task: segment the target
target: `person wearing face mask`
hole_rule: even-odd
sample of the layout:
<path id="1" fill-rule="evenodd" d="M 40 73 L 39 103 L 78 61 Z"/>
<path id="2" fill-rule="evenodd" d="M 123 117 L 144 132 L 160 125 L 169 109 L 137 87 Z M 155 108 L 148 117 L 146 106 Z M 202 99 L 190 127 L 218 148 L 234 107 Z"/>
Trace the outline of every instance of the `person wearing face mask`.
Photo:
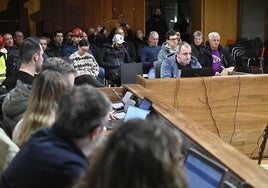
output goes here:
<path id="1" fill-rule="evenodd" d="M 105 76 L 107 80 L 108 80 L 110 85 L 115 86 L 119 86 L 121 85 L 120 74 L 120 64 L 123 63 L 130 63 L 131 59 L 128 51 L 123 44 L 125 42 L 123 36 L 119 34 L 115 34 L 112 40 L 112 44 L 108 43 L 103 44 L 103 47 L 101 48 L 99 56 L 97 61 L 98 61 L 100 66 L 104 67 L 106 75 Z"/>
<path id="2" fill-rule="evenodd" d="M 163 18 L 162 20 L 162 13 L 160 8 L 156 8 L 154 11 L 152 18 L 147 21 L 146 24 L 146 36 L 148 36 L 151 31 L 156 31 L 159 35 L 159 43 L 161 46 L 164 41 L 165 43 L 165 34 L 167 33 L 168 29 L 168 27 L 166 22 Z"/>
<path id="3" fill-rule="evenodd" d="M 162 63 L 161 68 L 161 78 L 165 78 L 180 77 L 179 73 L 181 69 L 191 69 L 202 68 L 202 67 L 196 58 L 191 55 L 191 45 L 186 42 L 182 42 L 178 47 L 176 53 L 167 57 Z"/>

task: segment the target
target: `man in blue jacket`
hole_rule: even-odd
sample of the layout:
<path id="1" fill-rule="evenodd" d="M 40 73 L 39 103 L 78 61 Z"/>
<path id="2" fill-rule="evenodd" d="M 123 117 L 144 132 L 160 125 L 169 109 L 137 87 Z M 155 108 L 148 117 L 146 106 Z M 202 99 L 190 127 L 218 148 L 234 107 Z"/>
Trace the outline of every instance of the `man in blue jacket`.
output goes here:
<path id="1" fill-rule="evenodd" d="M 202 68 L 202 67 L 198 61 L 194 56 L 191 56 L 191 46 L 186 42 L 182 42 L 178 47 L 177 51 L 173 54 L 169 55 L 162 63 L 161 68 L 161 78 L 165 78 L 180 77 L 179 71 L 180 73 L 181 69 L 190 68 L 194 69 L 197 68 Z"/>
<path id="2" fill-rule="evenodd" d="M 59 111 L 57 115 L 55 123 L 49 128 L 40 129 L 31 136 L 29 140 L 15 157 L 8 168 L 4 172 L 1 179 L 0 186 L 2 188 L 29 187 L 56 187 L 58 188 L 71 187 L 77 178 L 88 166 L 88 156 L 96 144 L 97 141 L 100 136 L 104 126 L 108 121 L 109 115 L 108 115 L 111 108 L 111 103 L 107 96 L 91 86 L 87 85 L 81 86 L 73 86 L 63 95 L 59 107 Z"/>

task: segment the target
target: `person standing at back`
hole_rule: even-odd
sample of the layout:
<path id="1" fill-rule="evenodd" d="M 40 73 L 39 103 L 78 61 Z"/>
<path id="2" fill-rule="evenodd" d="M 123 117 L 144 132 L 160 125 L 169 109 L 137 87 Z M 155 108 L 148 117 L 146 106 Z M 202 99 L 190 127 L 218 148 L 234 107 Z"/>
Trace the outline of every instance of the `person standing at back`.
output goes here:
<path id="1" fill-rule="evenodd" d="M 151 31 L 156 31 L 159 35 L 159 43 L 161 46 L 164 41 L 165 43 L 165 35 L 168 30 L 168 27 L 166 21 L 162 19 L 162 13 L 160 8 L 156 8 L 154 11 L 154 12 L 151 19 L 149 19 L 146 23 L 146 36 L 148 36 Z"/>
<path id="2" fill-rule="evenodd" d="M 208 40 L 205 44 L 205 48 L 202 49 L 199 54 L 198 59 L 202 67 L 212 67 L 216 73 L 214 74 L 219 76 L 222 71 L 223 70 L 222 67 L 226 68 L 230 67 L 235 66 L 235 63 L 230 53 L 229 54 L 229 49 L 220 45 L 220 37 L 219 33 L 215 32 L 211 32 L 208 36 Z"/>
<path id="3" fill-rule="evenodd" d="M 111 102 L 105 94 L 89 85 L 83 85 L 81 86 L 72 86 L 62 95 L 58 111 L 55 122 L 51 127 L 37 130 L 24 145 L 8 167 L 4 172 L 1 179 L 0 187 L 7 187 L 11 188 L 20 187 L 43 187 L 68 188 L 72 186 L 75 181 L 89 166 L 88 156 L 92 151 L 100 137 L 104 127 L 108 123 L 109 117 L 109 113 L 111 109 Z"/>
<path id="4" fill-rule="evenodd" d="M 27 109 L 28 96 L 29 97 L 35 75 L 35 74 L 40 72 L 42 67 L 43 61 L 43 50 L 39 42 L 31 38 L 26 38 L 23 42 L 20 47 L 20 57 L 22 62 L 20 69 L 16 72 L 14 82 L 15 88 L 8 92 L 3 102 L 2 107 L 3 122 L 5 130 L 10 137 L 14 128 L 17 123 L 22 117 L 23 112 Z"/>

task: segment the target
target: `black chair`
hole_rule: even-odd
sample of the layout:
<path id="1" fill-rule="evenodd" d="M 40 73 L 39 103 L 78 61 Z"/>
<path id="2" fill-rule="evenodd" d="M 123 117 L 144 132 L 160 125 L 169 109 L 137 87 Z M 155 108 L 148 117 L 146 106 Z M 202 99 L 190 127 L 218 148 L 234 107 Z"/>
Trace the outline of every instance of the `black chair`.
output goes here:
<path id="1" fill-rule="evenodd" d="M 155 76 L 155 78 L 161 78 L 161 67 L 162 61 L 156 61 L 152 64 L 154 64 Z"/>

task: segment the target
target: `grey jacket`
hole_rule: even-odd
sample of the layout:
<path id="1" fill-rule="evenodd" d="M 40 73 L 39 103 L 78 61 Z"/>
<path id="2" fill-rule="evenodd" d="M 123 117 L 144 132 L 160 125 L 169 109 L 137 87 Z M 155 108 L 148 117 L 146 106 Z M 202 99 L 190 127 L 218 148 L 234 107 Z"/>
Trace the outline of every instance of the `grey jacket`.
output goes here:
<path id="1" fill-rule="evenodd" d="M 170 49 L 167 43 L 166 42 L 162 44 L 162 48 L 158 54 L 158 61 L 162 61 L 161 62 L 170 54 L 172 54 L 176 52 L 176 48 L 175 50 Z"/>
<path id="2" fill-rule="evenodd" d="M 31 89 L 31 85 L 25 84 L 18 80 L 17 83 L 16 87 L 9 92 L 5 98 L 2 105 L 3 123 L 4 128 L 5 126 L 5 131 L 7 131 L 8 136 L 12 136 L 12 133 L 14 128 L 18 122 L 22 117 L 23 113 L 27 110 L 28 101 Z"/>

